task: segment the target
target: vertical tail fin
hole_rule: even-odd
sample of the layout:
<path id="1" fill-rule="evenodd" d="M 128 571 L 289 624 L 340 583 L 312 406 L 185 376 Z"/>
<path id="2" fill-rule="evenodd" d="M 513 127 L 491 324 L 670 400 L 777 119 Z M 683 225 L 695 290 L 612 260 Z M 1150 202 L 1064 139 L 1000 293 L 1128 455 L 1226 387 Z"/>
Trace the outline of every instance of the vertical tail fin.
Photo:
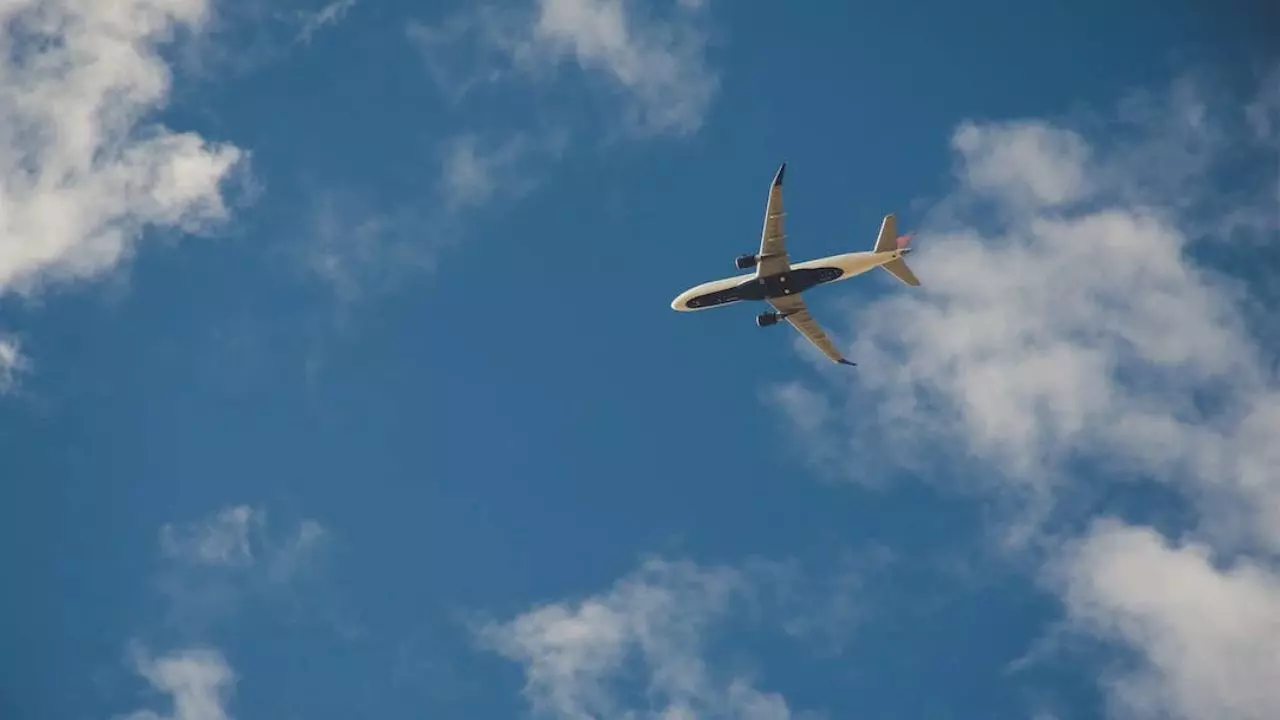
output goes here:
<path id="1" fill-rule="evenodd" d="M 896 219 L 893 214 L 889 214 L 884 217 L 874 248 L 873 252 L 878 253 L 901 251 L 902 255 L 879 266 L 903 283 L 912 286 L 921 286 L 920 282 L 905 262 L 904 257 L 910 250 L 907 246 L 911 240 L 911 235 L 897 236 Z"/>
<path id="2" fill-rule="evenodd" d="M 878 253 L 891 251 L 897 249 L 897 239 L 896 218 L 894 214 L 889 214 L 884 217 L 874 247 L 873 252 Z"/>

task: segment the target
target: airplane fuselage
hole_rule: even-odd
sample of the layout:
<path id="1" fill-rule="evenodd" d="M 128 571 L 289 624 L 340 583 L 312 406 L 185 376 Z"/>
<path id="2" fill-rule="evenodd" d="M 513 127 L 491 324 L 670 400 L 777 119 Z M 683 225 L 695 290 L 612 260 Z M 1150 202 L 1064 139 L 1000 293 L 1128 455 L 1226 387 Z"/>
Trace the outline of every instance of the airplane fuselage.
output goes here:
<path id="1" fill-rule="evenodd" d="M 703 310 L 744 301 L 757 301 L 801 293 L 819 285 L 846 280 L 866 272 L 902 256 L 904 252 L 900 249 L 890 252 L 877 252 L 864 251 L 831 256 L 794 264 L 785 272 L 764 276 L 751 273 L 703 283 L 687 290 L 674 299 L 671 306 L 675 310 L 685 312 Z"/>

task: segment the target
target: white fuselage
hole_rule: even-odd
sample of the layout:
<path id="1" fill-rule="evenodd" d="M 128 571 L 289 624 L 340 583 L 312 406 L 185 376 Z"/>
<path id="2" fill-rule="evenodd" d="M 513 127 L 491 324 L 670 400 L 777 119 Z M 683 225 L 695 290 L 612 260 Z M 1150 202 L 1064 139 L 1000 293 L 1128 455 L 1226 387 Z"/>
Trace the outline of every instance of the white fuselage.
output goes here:
<path id="1" fill-rule="evenodd" d="M 815 286 L 849 279 L 903 256 L 903 250 L 884 252 L 861 251 L 826 257 L 791 265 L 788 271 L 769 276 L 758 276 L 755 272 L 703 283 L 687 290 L 674 299 L 670 307 L 677 311 L 688 312 L 709 309 L 748 300 L 764 300 L 769 298 L 800 293 Z"/>

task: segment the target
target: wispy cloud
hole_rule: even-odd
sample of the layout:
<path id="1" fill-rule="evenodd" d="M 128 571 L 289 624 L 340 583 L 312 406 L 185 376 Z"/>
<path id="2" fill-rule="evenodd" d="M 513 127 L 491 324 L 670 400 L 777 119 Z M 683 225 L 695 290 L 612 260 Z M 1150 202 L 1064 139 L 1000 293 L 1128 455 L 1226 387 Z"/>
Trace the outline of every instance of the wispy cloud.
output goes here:
<path id="1" fill-rule="evenodd" d="M 14 389 L 22 372 L 28 368 L 29 361 L 22 352 L 20 341 L 13 338 L 0 335 L 0 395 L 6 394 Z"/>
<path id="2" fill-rule="evenodd" d="M 463 237 L 471 213 L 492 207 L 495 202 L 517 200 L 538 186 L 539 174 L 531 168 L 560 155 L 567 141 L 564 133 L 518 131 L 497 142 L 477 133 L 462 133 L 440 142 L 438 183 L 427 193 L 426 201 L 395 211 L 372 207 L 350 192 L 326 192 L 316 194 L 310 231 L 298 245 L 290 247 L 308 273 L 327 285 L 343 307 L 375 294 L 395 288 L 400 280 L 434 270 L 440 252 Z"/>
<path id="3" fill-rule="evenodd" d="M 308 556 L 319 550 L 325 539 L 325 531 L 317 521 L 308 519 L 299 522 L 295 530 L 275 538 L 268 530 L 266 511 L 245 505 L 237 505 L 224 508 L 208 518 L 183 524 L 165 524 L 160 530 L 160 546 L 165 556 L 181 563 L 196 566 L 247 569 L 265 569 L 274 577 L 286 579 L 291 573 L 302 570 Z"/>
<path id="4" fill-rule="evenodd" d="M 304 519 L 285 532 L 272 531 L 265 511 L 246 505 L 233 505 L 191 522 L 163 525 L 158 536 L 161 554 L 175 566 L 160 587 L 176 613 L 178 635 L 187 639 L 157 657 L 142 640 L 132 640 L 129 647 L 132 666 L 154 691 L 168 696 L 170 709 L 160 712 L 153 709 L 137 710 L 123 717 L 128 720 L 225 720 L 231 717 L 229 707 L 238 677 L 221 651 L 210 642 L 209 622 L 216 617 L 228 617 L 243 593 L 261 589 L 288 590 L 313 567 L 321 553 L 327 533 L 318 521 Z"/>
<path id="5" fill-rule="evenodd" d="M 442 170 L 442 194 L 446 209 L 454 213 L 482 206 L 499 197 L 514 198 L 522 196 L 537 184 L 528 167 L 530 163 L 554 157 L 563 151 L 566 140 L 563 134 L 550 134 L 537 138 L 525 132 L 518 132 L 500 142 L 487 142 L 474 134 L 462 134 L 444 142 Z"/>
<path id="6" fill-rule="evenodd" d="M 290 529 L 272 528 L 264 510 L 245 505 L 228 506 L 206 518 L 180 524 L 165 524 L 159 532 L 160 551 L 169 562 L 160 581 L 160 588 L 167 596 L 174 626 L 198 635 L 212 623 L 229 617 L 247 596 L 292 602 L 293 594 L 300 585 L 316 579 L 315 571 L 323 559 L 327 533 L 321 524 L 311 519 L 300 520 Z M 321 598 L 310 597 L 309 601 L 316 602 Z"/>
<path id="7" fill-rule="evenodd" d="M 245 567 L 251 565 L 255 559 L 250 540 L 251 533 L 256 534 L 262 518 L 247 506 L 237 506 L 224 509 L 210 519 L 180 527 L 168 524 L 161 527 L 160 542 L 163 553 L 168 557 L 200 565 L 209 565 L 229 567 Z"/>
<path id="8" fill-rule="evenodd" d="M 310 218 L 310 230 L 297 245 L 290 247 L 306 271 L 329 287 L 340 304 L 345 306 L 364 298 L 372 288 L 386 289 L 404 272 L 434 269 L 433 222 L 417 216 L 412 220 L 380 211 L 357 199 L 354 193 L 326 192 L 315 195 Z"/>
<path id="9" fill-rule="evenodd" d="M 539 0 L 511 5 L 475 4 L 436 22 L 410 22 L 406 31 L 462 128 L 435 140 L 441 156 L 439 183 L 424 213 L 421 209 L 396 214 L 395 230 L 380 220 L 370 225 L 362 215 L 340 224 L 353 231 L 309 254 L 311 268 L 346 297 L 357 295 L 358 277 L 373 271 L 382 277 L 389 266 L 403 257 L 403 244 L 391 248 L 387 237 L 409 232 L 431 235 L 413 251 L 429 267 L 442 247 L 465 235 L 467 213 L 525 197 L 548 175 L 547 165 L 565 154 L 570 138 L 582 135 L 580 117 L 570 117 L 579 104 L 563 102 L 565 87 L 587 88 L 587 95 L 608 108 L 602 127 L 607 135 L 624 134 L 631 137 L 684 136 L 699 130 L 718 87 L 718 78 L 707 62 L 706 8 L 702 2 L 679 2 L 659 10 L 631 0 Z M 512 115 L 509 104 L 512 88 L 533 93 L 527 109 Z M 485 106 L 479 90 L 499 86 L 504 90 L 488 98 L 499 105 Z M 465 100 L 482 104 L 472 117 L 461 106 Z M 563 67 L 578 71 L 563 84 Z"/>
<path id="10" fill-rule="evenodd" d="M 992 493 L 1020 508 L 1006 527 L 1047 553 L 1073 628 L 1134 647 L 1142 663 L 1108 686 L 1123 718 L 1250 719 L 1274 715 L 1280 656 L 1265 649 L 1276 645 L 1280 540 L 1280 454 L 1273 439 L 1280 424 L 1280 385 L 1275 374 L 1276 338 L 1243 305 L 1248 289 L 1270 281 L 1279 203 L 1271 185 L 1280 150 L 1266 128 L 1280 106 L 1265 92 L 1243 117 L 1240 102 L 1220 106 L 1185 82 L 1163 99 L 1150 95 L 1123 107 L 1117 136 L 1043 120 L 962 124 L 951 140 L 957 156 L 957 188 L 925 218 L 914 263 L 924 288 L 894 291 L 851 315 L 859 336 L 850 351 L 863 368 L 852 386 L 835 386 L 822 443 L 828 448 L 868 442 L 897 451 L 890 462 L 921 468 L 920 457 L 938 460 L 926 469 L 949 487 Z M 1102 484 L 1177 496 L 1193 518 L 1191 525 L 1156 510 L 1090 525 L 1080 509 L 1099 507 Z M 1238 282 L 1202 263 L 1234 247 L 1256 259 Z M 1267 186 L 1240 181 L 1242 163 L 1261 163 Z M 782 396 L 794 413 L 808 407 L 804 393 L 790 387 Z M 1163 539 L 1178 526 L 1179 542 Z"/>
<path id="11" fill-rule="evenodd" d="M 479 85 L 517 78 L 537 82 L 554 76 L 561 65 L 572 65 L 624 100 L 624 118 L 629 128 L 644 135 L 670 134 L 683 135 L 699 130 L 720 83 L 705 59 L 709 37 L 703 25 L 707 15 L 704 2 L 676 2 L 665 11 L 629 0 L 538 0 L 531 9 L 477 6 L 436 25 L 412 23 L 408 33 L 425 55 L 430 70 L 446 92 L 457 98 Z"/>
<path id="12" fill-rule="evenodd" d="M 325 27 L 335 25 L 340 22 L 345 16 L 356 4 L 356 0 L 333 0 L 320 9 L 315 11 L 301 13 L 302 25 L 297 34 L 297 41 L 309 45 L 314 34 Z"/>

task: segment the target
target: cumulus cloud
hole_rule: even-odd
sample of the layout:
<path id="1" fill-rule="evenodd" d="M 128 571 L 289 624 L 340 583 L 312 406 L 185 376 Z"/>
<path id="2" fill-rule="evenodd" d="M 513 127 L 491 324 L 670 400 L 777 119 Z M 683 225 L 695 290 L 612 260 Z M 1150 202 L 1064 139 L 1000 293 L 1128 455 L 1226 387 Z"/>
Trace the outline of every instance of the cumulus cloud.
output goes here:
<path id="1" fill-rule="evenodd" d="M 423 53 L 436 80 L 456 98 L 478 86 L 518 76 L 537 80 L 552 76 L 561 65 L 574 65 L 623 99 L 628 127 L 643 134 L 687 134 L 698 130 L 718 88 L 718 79 L 706 61 L 708 34 L 702 26 L 706 11 L 704 2 L 681 2 L 670 4 L 663 10 L 632 0 L 537 0 L 532 8 L 498 9 L 480 5 L 435 25 L 413 23 L 408 33 Z"/>
<path id="2" fill-rule="evenodd" d="M 209 0 L 122 0 L 118 2 L 77 2 L 70 0 L 12 0 L 0 8 L 0 294 L 31 294 L 48 285 L 92 278 L 112 269 L 133 252 L 135 244 L 148 231 L 200 232 L 228 215 L 223 186 L 246 161 L 247 153 L 230 144 L 212 142 L 195 133 L 173 131 L 153 119 L 168 101 L 171 77 L 159 48 L 182 32 L 199 32 L 209 19 Z M 12 387 L 15 372 L 29 365 L 12 342 L 0 342 L 0 389 Z"/>
<path id="3" fill-rule="evenodd" d="M 19 0 L 0 9 L 5 51 L 0 67 L 0 229 L 0 291 L 30 291 L 47 281 L 84 279 L 111 268 L 132 250 L 132 245 L 148 227 L 194 231 L 226 215 L 221 186 L 245 154 L 233 145 L 213 143 L 194 133 L 175 132 L 151 121 L 151 114 L 165 106 L 171 77 L 158 47 L 181 31 L 199 31 L 210 11 L 207 0 L 131 0 L 109 3 Z"/>
<path id="4" fill-rule="evenodd" d="M 171 708 L 167 713 L 162 714 L 150 709 L 135 711 L 123 717 L 123 720 L 227 720 L 231 717 L 227 709 L 236 680 L 236 676 L 220 652 L 205 648 L 183 649 L 155 659 L 141 649 L 135 653 L 135 666 L 139 674 L 146 679 L 153 690 L 169 696 Z"/>
<path id="5" fill-rule="evenodd" d="M 1153 530 L 1107 521 L 1098 523 L 1082 541 L 1073 545 L 1064 560 L 1064 590 L 1068 612 L 1084 627 L 1103 636 L 1120 640 L 1145 651 L 1145 664 L 1139 671 L 1114 679 L 1114 707 L 1123 718 L 1224 718 L 1258 720 L 1274 717 L 1280 705 L 1280 576 L 1274 565 L 1242 558 L 1217 568 L 1212 547 L 1194 541 L 1175 547 Z"/>
<path id="6" fill-rule="evenodd" d="M 657 718 L 746 718 L 750 720 L 785 720 L 794 716 L 782 695 L 758 689 L 748 677 L 718 675 L 706 658 L 706 644 L 715 624 L 726 619 L 733 607 L 753 591 L 752 574 L 730 568 L 703 568 L 692 563 L 650 560 L 603 592 L 578 601 L 540 605 L 506 622 L 487 624 L 480 629 L 480 637 L 487 647 L 525 666 L 526 695 L 535 711 L 545 717 L 582 719 L 594 717 Z"/>
<path id="7" fill-rule="evenodd" d="M 1100 123 L 1073 126 L 1045 120 L 962 124 L 951 138 L 957 161 L 956 188 L 924 217 L 912 263 L 925 287 L 893 291 L 851 314 L 857 337 L 849 352 L 863 368 L 851 385 L 836 385 L 816 404 L 807 385 L 789 386 L 776 395 L 794 418 L 818 405 L 822 456 L 865 442 L 901 452 L 890 461 L 930 474 L 942 484 L 1016 500 L 1016 527 L 1069 569 L 1056 576 L 1069 618 L 1080 631 L 1123 642 L 1137 651 L 1139 666 L 1110 685 L 1117 714 L 1127 718 L 1256 719 L 1277 706 L 1276 594 L 1280 545 L 1280 395 L 1273 335 L 1247 310 L 1250 293 L 1272 282 L 1280 204 L 1274 187 L 1279 149 L 1269 124 L 1280 108 L 1272 87 L 1250 103 L 1217 104 L 1192 83 L 1181 83 L 1164 99 L 1149 94 L 1126 104 L 1107 134 Z M 1063 545 L 1082 526 L 1080 508 L 1097 507 L 1108 486 L 1146 487 L 1172 497 L 1189 513 L 1162 514 L 1149 502 L 1142 517 L 1120 516 Z M 1232 277 L 1215 268 L 1214 259 L 1233 249 L 1253 256 L 1244 275 Z M 1186 537 L 1175 547 L 1161 537 L 1178 526 Z"/>

